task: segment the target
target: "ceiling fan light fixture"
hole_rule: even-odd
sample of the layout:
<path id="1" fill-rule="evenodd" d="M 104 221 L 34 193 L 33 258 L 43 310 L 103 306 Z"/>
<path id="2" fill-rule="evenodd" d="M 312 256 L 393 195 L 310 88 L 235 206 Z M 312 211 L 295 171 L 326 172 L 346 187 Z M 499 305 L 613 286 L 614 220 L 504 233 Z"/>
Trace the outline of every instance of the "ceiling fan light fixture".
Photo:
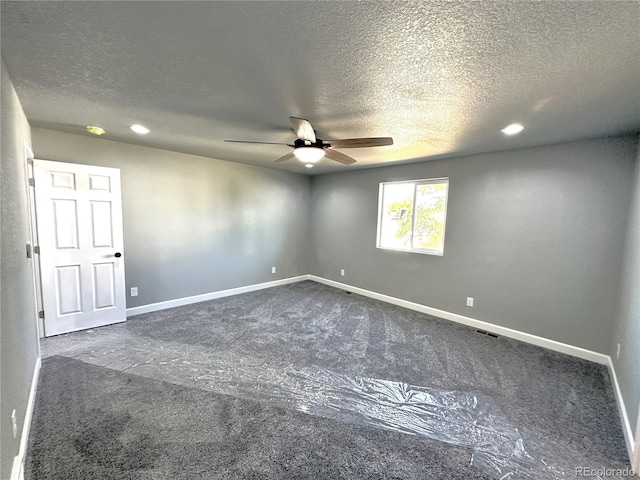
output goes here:
<path id="1" fill-rule="evenodd" d="M 299 147 L 295 149 L 294 154 L 299 160 L 305 163 L 314 163 L 318 161 L 323 158 L 325 154 L 323 149 L 318 147 L 308 147 Z"/>
<path id="2" fill-rule="evenodd" d="M 393 139 L 389 137 L 370 137 L 343 139 L 335 139 L 328 142 L 316 137 L 315 130 L 308 120 L 296 117 L 289 117 L 293 130 L 298 137 L 293 143 L 268 142 L 260 141 L 234 140 L 225 139 L 226 142 L 254 144 L 285 145 L 294 148 L 286 154 L 278 158 L 273 162 L 279 164 L 297 158 L 308 168 L 312 168 L 313 164 L 324 157 L 328 160 L 340 163 L 344 165 L 351 165 L 357 163 L 355 159 L 332 148 L 356 148 L 386 146 L 393 145 Z"/>

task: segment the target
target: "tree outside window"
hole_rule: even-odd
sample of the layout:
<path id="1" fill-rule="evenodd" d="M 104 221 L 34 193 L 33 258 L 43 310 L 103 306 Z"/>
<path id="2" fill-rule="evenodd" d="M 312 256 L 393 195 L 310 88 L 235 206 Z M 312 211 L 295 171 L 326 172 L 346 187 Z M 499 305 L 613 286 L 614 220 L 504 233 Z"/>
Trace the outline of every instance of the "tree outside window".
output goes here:
<path id="1" fill-rule="evenodd" d="M 388 182 L 380 184 L 380 192 L 377 248 L 401 250 L 428 254 L 443 255 L 449 178 L 434 179 L 399 182 Z"/>

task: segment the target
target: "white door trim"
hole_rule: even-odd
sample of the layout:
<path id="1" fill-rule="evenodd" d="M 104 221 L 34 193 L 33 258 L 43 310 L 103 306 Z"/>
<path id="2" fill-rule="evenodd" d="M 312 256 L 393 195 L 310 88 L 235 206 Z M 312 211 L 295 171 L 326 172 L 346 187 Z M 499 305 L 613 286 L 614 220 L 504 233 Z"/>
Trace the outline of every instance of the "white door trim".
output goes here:
<path id="1" fill-rule="evenodd" d="M 29 230 L 30 244 L 27 248 L 29 253 L 31 254 L 34 286 L 35 304 L 36 309 L 35 314 L 39 338 L 44 337 L 44 327 L 43 318 L 40 317 L 39 312 L 43 310 L 43 304 L 40 261 L 39 250 L 39 240 L 37 228 L 37 213 L 36 209 L 34 180 L 35 176 L 34 154 L 26 140 L 24 142 L 27 198 L 29 217 Z"/>

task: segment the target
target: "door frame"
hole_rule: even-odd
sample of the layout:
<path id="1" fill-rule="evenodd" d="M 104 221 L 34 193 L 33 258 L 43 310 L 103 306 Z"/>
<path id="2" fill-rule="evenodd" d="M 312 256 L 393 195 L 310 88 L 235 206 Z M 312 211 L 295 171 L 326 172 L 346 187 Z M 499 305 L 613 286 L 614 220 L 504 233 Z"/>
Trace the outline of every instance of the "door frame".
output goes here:
<path id="1" fill-rule="evenodd" d="M 35 196 L 34 163 L 35 157 L 32 150 L 26 141 L 24 143 L 26 182 L 29 219 L 29 239 L 30 243 L 27 247 L 27 256 L 31 255 L 32 263 L 34 288 L 37 328 L 39 337 L 43 338 L 45 333 L 43 316 L 39 313 L 43 311 L 43 295 L 41 279 L 41 271 L 39 249 L 39 239 L 37 225 L 37 208 L 35 200 Z"/>

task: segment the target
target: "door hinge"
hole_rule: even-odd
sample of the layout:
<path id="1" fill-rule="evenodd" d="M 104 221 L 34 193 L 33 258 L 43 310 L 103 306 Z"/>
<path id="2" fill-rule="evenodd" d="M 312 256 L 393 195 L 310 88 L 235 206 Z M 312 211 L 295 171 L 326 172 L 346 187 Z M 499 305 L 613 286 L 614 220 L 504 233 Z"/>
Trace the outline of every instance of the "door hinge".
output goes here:
<path id="1" fill-rule="evenodd" d="M 42 310 L 38 312 L 38 316 L 40 319 L 44 319 L 45 318 L 45 314 L 44 310 Z"/>
<path id="2" fill-rule="evenodd" d="M 35 179 L 33 178 L 29 178 L 28 181 L 29 186 L 35 187 Z"/>
<path id="3" fill-rule="evenodd" d="M 34 246 L 33 249 L 34 254 L 40 255 L 40 247 L 38 246 Z"/>

